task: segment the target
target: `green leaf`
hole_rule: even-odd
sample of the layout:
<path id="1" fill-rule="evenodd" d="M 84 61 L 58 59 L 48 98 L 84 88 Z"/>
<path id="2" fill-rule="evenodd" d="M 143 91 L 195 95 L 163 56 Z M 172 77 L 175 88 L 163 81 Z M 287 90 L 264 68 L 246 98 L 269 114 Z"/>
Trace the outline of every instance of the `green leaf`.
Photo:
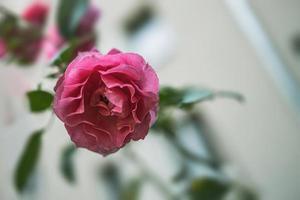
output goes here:
<path id="1" fill-rule="evenodd" d="M 229 185 L 216 179 L 217 178 L 207 177 L 202 177 L 204 178 L 199 178 L 192 181 L 188 190 L 188 194 L 191 200 L 200 200 L 198 199 L 205 200 L 221 200 L 229 189 Z"/>
<path id="2" fill-rule="evenodd" d="M 182 91 L 182 97 L 180 103 L 181 106 L 186 106 L 197 103 L 201 101 L 208 100 L 213 98 L 214 94 L 211 90 L 205 89 L 189 88 Z"/>
<path id="3" fill-rule="evenodd" d="M 10 13 L 4 13 L 1 19 L 0 24 L 1 29 L 0 30 L 0 36 L 6 40 L 8 39 L 11 34 L 11 33 L 18 25 L 18 21 L 17 17 L 13 15 Z"/>
<path id="4" fill-rule="evenodd" d="M 241 102 L 244 100 L 242 95 L 239 94 L 235 92 L 229 91 L 214 91 L 209 89 L 201 88 L 189 87 L 180 89 L 169 87 L 162 87 L 159 94 L 160 100 L 160 109 L 163 109 L 167 107 L 172 107 L 188 108 L 196 104 L 197 103 L 207 100 L 211 100 L 217 97 L 222 97 L 231 98 Z"/>
<path id="5" fill-rule="evenodd" d="M 110 200 L 111 199 L 122 199 L 120 198 L 121 194 L 121 175 L 119 169 L 117 165 L 111 162 L 108 162 L 102 167 L 100 172 L 100 176 L 103 180 L 105 184 L 107 190 L 111 196 Z"/>
<path id="6" fill-rule="evenodd" d="M 210 90 L 206 89 L 190 88 L 181 89 L 177 89 L 169 87 L 164 87 L 160 89 L 160 106 L 178 106 L 182 107 L 194 104 L 199 102 L 205 100 L 213 98 L 214 93 Z"/>
<path id="7" fill-rule="evenodd" d="M 169 106 L 174 106 L 179 104 L 182 98 L 182 92 L 181 90 L 170 87 L 162 87 L 160 90 L 159 95 L 160 107 Z"/>
<path id="8" fill-rule="evenodd" d="M 44 130 L 39 130 L 35 132 L 34 132 L 27 142 L 27 143 L 21 156 L 16 168 L 14 176 L 14 185 L 18 192 L 22 192 L 24 190 L 27 183 L 31 175 L 35 168 L 39 158 L 41 146 L 41 138 L 43 131 Z"/>
<path id="9" fill-rule="evenodd" d="M 67 65 L 71 60 L 74 54 L 74 45 L 69 45 L 65 47 L 66 48 L 61 49 L 59 53 L 55 56 L 51 62 L 51 64 L 52 66 L 65 67 L 65 65 Z M 63 69 L 62 71 L 64 71 Z"/>
<path id="10" fill-rule="evenodd" d="M 60 171 L 64 178 L 70 183 L 74 183 L 76 180 L 74 166 L 74 162 L 73 158 L 76 151 L 76 147 L 72 144 L 73 145 L 66 146 L 63 150 L 61 157 L 60 164 Z"/>
<path id="11" fill-rule="evenodd" d="M 140 191 L 142 184 L 142 179 L 134 179 L 127 183 L 126 185 L 123 189 L 121 195 L 121 199 L 124 200 L 138 200 L 139 198 Z"/>
<path id="12" fill-rule="evenodd" d="M 154 130 L 158 131 L 162 131 L 165 135 L 169 137 L 173 137 L 175 133 L 175 122 L 171 115 L 167 115 L 169 114 L 163 112 L 159 112 L 158 117 L 155 123 L 151 128 Z"/>
<path id="13" fill-rule="evenodd" d="M 27 92 L 27 96 L 29 100 L 29 103 L 31 112 L 41 112 L 46 110 L 51 107 L 51 106 L 53 99 L 53 95 L 50 93 L 39 89 L 37 90 Z"/>
<path id="14" fill-rule="evenodd" d="M 67 39 L 71 39 L 73 37 L 82 17 L 86 11 L 89 1 L 87 0 L 60 0 L 59 6 L 58 9 L 57 23 L 61 34 Z"/>

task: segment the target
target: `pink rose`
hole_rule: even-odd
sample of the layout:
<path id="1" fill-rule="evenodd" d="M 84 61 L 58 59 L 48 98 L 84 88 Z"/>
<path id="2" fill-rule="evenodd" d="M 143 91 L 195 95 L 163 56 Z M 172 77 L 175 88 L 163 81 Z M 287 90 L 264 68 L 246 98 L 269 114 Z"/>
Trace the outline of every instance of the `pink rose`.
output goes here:
<path id="1" fill-rule="evenodd" d="M 0 41 L 0 58 L 2 58 L 6 53 L 6 47 L 5 43 L 1 38 Z"/>
<path id="2" fill-rule="evenodd" d="M 110 51 L 107 55 L 101 55 L 98 51 L 93 51 L 81 53 L 69 64 L 63 76 L 59 79 L 55 88 L 54 111 L 59 118 L 63 121 L 68 132 L 73 142 L 79 147 L 85 148 L 103 155 L 107 155 L 116 151 L 121 148 L 131 140 L 136 140 L 143 139 L 147 134 L 150 127 L 155 121 L 157 112 L 159 84 L 157 75 L 153 69 L 140 55 L 132 53 L 123 53 L 115 49 Z"/>
<path id="3" fill-rule="evenodd" d="M 32 24 L 37 26 L 41 26 L 44 25 L 46 19 L 48 14 L 49 8 L 49 6 L 48 5 L 41 2 L 35 1 L 37 2 L 32 3 L 28 8 L 26 8 L 22 14 L 22 18 L 26 21 Z"/>

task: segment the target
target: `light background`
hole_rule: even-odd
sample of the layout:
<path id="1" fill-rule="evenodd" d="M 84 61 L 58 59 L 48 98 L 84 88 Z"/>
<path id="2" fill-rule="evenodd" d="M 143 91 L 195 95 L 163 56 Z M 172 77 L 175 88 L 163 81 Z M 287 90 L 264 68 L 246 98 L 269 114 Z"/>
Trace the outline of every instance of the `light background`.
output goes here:
<path id="1" fill-rule="evenodd" d="M 155 63 L 162 66 L 156 66 L 161 84 L 170 84 L 175 86 L 188 85 L 202 85 L 217 89 L 225 89 L 238 91 L 245 95 L 246 103 L 241 105 L 229 100 L 218 100 L 206 103 L 200 106 L 205 112 L 218 144 L 220 150 L 228 159 L 229 164 L 237 169 L 239 176 L 254 184 L 264 200 L 295 200 L 300 198 L 300 150 L 300 128 L 299 117 L 292 106 L 288 104 L 286 99 L 277 88 L 275 82 L 270 76 L 256 51 L 239 28 L 225 3 L 218 0 L 191 0 L 185 1 L 175 0 L 153 1 L 159 17 L 167 26 L 172 39 L 169 45 L 172 50 L 167 61 Z M 41 61 L 32 69 L 20 69 L 13 66 L 0 66 L 0 116 L 1 122 L 0 133 L 0 199 L 19 199 L 12 186 L 12 174 L 16 161 L 29 134 L 47 121 L 48 115 L 31 116 L 25 108 L 26 102 L 22 95 L 25 90 L 32 88 L 39 82 L 47 66 Z M 68 137 L 63 128 L 62 123 L 56 120 L 55 125 L 43 138 L 43 148 L 42 157 L 38 172 L 42 177 L 38 182 L 38 190 L 30 199 L 105 199 L 102 186 L 96 183 L 94 172 L 97 170 L 96 165 L 101 164 L 104 158 L 83 150 L 76 159 L 79 182 L 76 186 L 70 186 L 63 180 L 58 172 L 58 157 L 62 147 L 68 141 Z M 288 47 L 291 35 L 300 30 L 299 19 L 300 1 L 293 0 L 261 1 L 256 0 L 251 2 L 266 26 L 266 29 L 274 39 L 276 46 L 278 45 L 291 66 L 299 66 L 299 61 L 293 56 Z M 142 1 L 134 0 L 101 0 L 94 3 L 102 8 L 102 16 L 97 28 L 101 33 L 100 48 L 104 53 L 112 47 L 118 47 L 125 50 L 129 48 L 122 33 L 121 26 L 124 19 Z M 147 140 L 136 143 L 137 148 L 147 163 L 167 181 L 174 169 L 163 152 L 164 144 L 161 140 L 150 136 Z M 1 4 L 17 12 L 21 11 L 30 1 L 1 0 Z M 159 199 L 152 187 L 143 195 L 144 199 Z M 124 163 L 120 154 L 112 156 L 106 159 L 120 159 L 120 164 Z"/>

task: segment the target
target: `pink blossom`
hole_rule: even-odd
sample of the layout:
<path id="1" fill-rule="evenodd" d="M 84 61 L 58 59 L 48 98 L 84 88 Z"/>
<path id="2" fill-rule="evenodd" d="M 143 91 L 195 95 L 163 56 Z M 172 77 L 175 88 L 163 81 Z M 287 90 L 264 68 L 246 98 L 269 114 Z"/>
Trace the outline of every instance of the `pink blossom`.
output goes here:
<path id="1" fill-rule="evenodd" d="M 43 46 L 44 52 L 47 58 L 48 59 L 52 59 L 55 55 L 63 46 L 65 42 L 65 41 L 60 34 L 57 27 L 55 26 L 51 26 L 53 27 L 50 27 L 48 32 L 46 36 L 45 37 Z"/>
<path id="2" fill-rule="evenodd" d="M 103 155 L 107 155 L 118 150 L 130 141 L 144 139 L 147 134 L 150 127 L 156 119 L 158 102 L 159 80 L 153 68 L 139 55 L 134 53 L 123 53 L 114 49 L 107 54 L 103 55 L 96 51 L 80 53 L 68 66 L 63 76 L 59 79 L 55 88 L 54 111 L 64 124 L 71 139 L 77 146 L 85 148 Z"/>
<path id="3" fill-rule="evenodd" d="M 49 8 L 49 6 L 43 2 L 37 1 L 33 3 L 23 11 L 22 15 L 21 15 L 23 19 L 32 24 L 37 26 L 41 26 L 44 25 L 45 22 L 48 14 Z"/>

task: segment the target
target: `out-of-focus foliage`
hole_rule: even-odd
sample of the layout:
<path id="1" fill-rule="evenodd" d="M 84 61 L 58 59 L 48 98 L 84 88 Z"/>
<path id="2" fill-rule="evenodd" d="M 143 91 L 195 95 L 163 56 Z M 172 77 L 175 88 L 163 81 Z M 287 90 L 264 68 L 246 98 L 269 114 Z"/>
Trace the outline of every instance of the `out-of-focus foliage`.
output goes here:
<path id="1" fill-rule="evenodd" d="M 139 200 L 139 195 L 142 185 L 142 179 L 135 178 L 137 179 L 133 179 L 127 183 L 126 184 L 123 188 L 122 190 L 121 197 L 122 200 Z"/>
<path id="2" fill-rule="evenodd" d="M 92 42 L 96 39 L 96 36 L 92 33 L 80 38 L 74 39 L 72 40 L 55 56 L 51 62 L 51 65 L 59 67 L 60 72 L 63 73 L 65 70 L 70 61 L 74 58 L 81 49 L 85 49 L 85 46 Z"/>
<path id="3" fill-rule="evenodd" d="M 29 102 L 31 112 L 36 112 L 34 113 L 41 112 L 42 112 L 50 108 L 53 100 L 53 95 L 50 93 L 46 91 L 40 90 L 42 89 L 38 89 L 36 90 L 35 90 L 27 92 L 27 95 Z"/>
<path id="4" fill-rule="evenodd" d="M 16 62 L 21 65 L 28 65 L 33 63 L 37 58 L 40 52 L 42 45 L 43 37 L 42 32 L 43 26 L 38 26 L 29 22 L 28 22 L 16 15 L 4 8 L 0 6 L 0 38 L 4 46 L 5 55 L 4 56 L 7 60 Z"/>
<path id="5" fill-rule="evenodd" d="M 188 196 L 189 196 L 191 200 L 221 200 L 229 189 L 228 185 L 214 178 L 208 177 L 201 177 L 203 178 L 199 178 L 192 181 L 188 190 Z"/>
<path id="6" fill-rule="evenodd" d="M 189 108 L 199 102 L 207 100 L 211 100 L 217 97 L 225 97 L 234 99 L 240 102 L 244 100 L 243 96 L 235 92 L 227 91 L 214 91 L 209 89 L 203 88 L 188 87 L 180 89 L 171 87 L 162 87 L 160 90 L 160 95 L 159 93 L 160 101 L 160 108 L 163 108 L 172 106 L 182 108 Z"/>
<path id="7" fill-rule="evenodd" d="M 106 186 L 108 192 L 109 192 L 111 200 L 117 200 L 121 199 L 121 191 L 122 189 L 121 176 L 120 172 L 116 164 L 110 162 L 106 164 L 105 165 L 102 169 L 101 167 L 100 175 Z"/>
<path id="8" fill-rule="evenodd" d="M 138 12 L 133 12 L 127 20 L 126 18 L 124 25 L 125 25 L 125 29 L 128 35 L 132 35 L 133 34 L 150 21 L 154 16 L 154 12 L 151 6 L 147 4 L 148 5 L 141 5 L 143 6 L 136 11 Z"/>
<path id="9" fill-rule="evenodd" d="M 75 36 L 75 32 L 78 26 L 82 16 L 83 16 L 88 6 L 89 2 L 88 0 L 61 0 L 58 9 L 57 19 L 57 23 L 59 27 L 60 32 L 66 39 L 70 39 L 74 37 Z"/>
<path id="10" fill-rule="evenodd" d="M 22 192 L 25 188 L 27 183 L 35 168 L 39 158 L 41 146 L 41 142 L 42 136 L 44 130 L 39 130 L 35 132 L 34 132 L 30 138 L 29 138 L 22 154 L 17 165 L 17 167 L 15 171 L 14 183 L 16 188 L 18 192 Z"/>
<path id="11" fill-rule="evenodd" d="M 63 150 L 60 161 L 60 171 L 64 178 L 70 183 L 74 183 L 76 181 L 75 168 L 74 170 L 75 165 L 74 160 L 74 155 L 76 152 L 76 148 L 73 144 L 65 147 Z"/>

